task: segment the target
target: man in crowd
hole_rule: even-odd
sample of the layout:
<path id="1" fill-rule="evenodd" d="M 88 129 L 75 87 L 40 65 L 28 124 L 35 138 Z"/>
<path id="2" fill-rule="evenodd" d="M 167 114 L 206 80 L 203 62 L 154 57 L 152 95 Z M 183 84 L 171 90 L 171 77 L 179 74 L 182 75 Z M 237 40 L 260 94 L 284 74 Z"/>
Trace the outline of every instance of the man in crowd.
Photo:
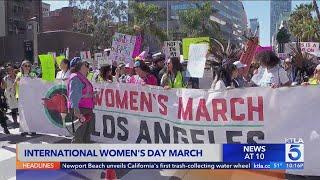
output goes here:
<path id="1" fill-rule="evenodd" d="M 244 68 L 248 66 L 245 64 L 243 64 L 239 61 L 235 61 L 233 64 L 237 67 L 238 73 L 237 79 L 236 77 L 233 81 L 236 88 L 241 88 L 246 87 L 246 81 L 243 76 L 244 72 Z"/>
<path id="2" fill-rule="evenodd" d="M 164 55 L 160 53 L 157 53 L 152 56 L 153 64 L 151 67 L 151 73 L 157 78 L 157 82 L 159 86 L 162 78 L 162 77 L 166 70 L 166 67 L 164 66 L 165 61 L 165 57 Z"/>

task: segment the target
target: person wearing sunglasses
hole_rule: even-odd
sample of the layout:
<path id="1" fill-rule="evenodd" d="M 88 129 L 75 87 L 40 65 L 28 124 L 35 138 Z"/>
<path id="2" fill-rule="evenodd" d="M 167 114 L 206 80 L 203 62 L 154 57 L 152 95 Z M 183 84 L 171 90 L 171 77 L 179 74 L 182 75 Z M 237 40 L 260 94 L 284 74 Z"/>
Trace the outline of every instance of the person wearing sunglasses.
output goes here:
<path id="1" fill-rule="evenodd" d="M 16 97 L 18 100 L 19 96 L 19 84 L 22 79 L 32 79 L 36 78 L 36 74 L 32 72 L 31 71 L 31 62 L 27 60 L 24 60 L 22 63 L 20 68 L 20 72 L 16 75 L 16 79 L 14 83 L 14 85 L 16 89 Z M 23 132 L 22 131 L 21 136 L 24 136 L 28 134 L 27 132 Z M 35 132 L 31 132 L 31 135 L 36 135 L 36 133 Z"/>
<path id="2" fill-rule="evenodd" d="M 86 77 L 89 71 L 89 65 L 87 61 L 82 61 L 79 57 L 75 57 L 70 61 L 71 73 L 72 73 L 69 78 L 67 82 L 68 106 L 71 112 L 73 121 L 78 120 L 82 123 L 78 128 L 74 130 L 74 135 L 72 143 L 90 143 L 90 135 L 94 125 L 94 116 L 93 112 L 94 104 L 94 91 L 93 86 L 89 80 Z"/>
<path id="3" fill-rule="evenodd" d="M 161 83 L 160 83 L 162 87 L 166 88 L 164 89 L 179 88 L 184 88 L 185 86 L 183 82 L 182 67 L 180 61 L 181 60 L 177 57 L 172 57 L 168 59 L 167 66 L 167 72 L 162 76 Z"/>
<path id="4" fill-rule="evenodd" d="M 20 68 L 20 72 L 17 74 L 15 82 L 16 90 L 16 98 L 19 98 L 19 83 L 22 78 L 36 78 L 36 74 L 32 72 L 31 71 L 31 62 L 27 60 L 26 60 L 24 61 L 23 61 Z"/>
<path id="5" fill-rule="evenodd" d="M 99 74 L 96 75 L 94 79 L 95 82 L 98 83 L 102 83 L 104 82 L 109 83 L 116 82 L 116 80 L 114 76 L 112 76 L 112 66 L 110 65 L 103 65 L 99 70 Z"/>

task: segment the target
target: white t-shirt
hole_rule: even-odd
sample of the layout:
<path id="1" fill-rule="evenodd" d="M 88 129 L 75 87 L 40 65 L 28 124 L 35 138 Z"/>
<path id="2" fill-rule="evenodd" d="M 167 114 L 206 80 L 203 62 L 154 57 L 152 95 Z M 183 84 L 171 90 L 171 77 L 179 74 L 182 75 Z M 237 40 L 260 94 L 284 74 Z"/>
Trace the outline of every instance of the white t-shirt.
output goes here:
<path id="1" fill-rule="evenodd" d="M 223 91 L 227 89 L 223 81 L 221 80 L 217 81 L 216 83 L 212 83 L 211 88 L 212 89 L 216 91 Z"/>
<path id="2" fill-rule="evenodd" d="M 262 76 L 260 80 L 257 84 L 258 86 L 263 87 L 267 87 L 272 85 L 273 84 L 280 86 L 284 84 L 285 84 L 290 81 L 288 77 L 287 73 L 283 68 L 278 65 L 274 67 L 268 70 L 269 69 L 265 68 Z"/>
<path id="3" fill-rule="evenodd" d="M 64 80 L 69 78 L 70 74 L 71 74 L 69 70 L 67 72 L 59 71 L 56 76 L 56 79 L 60 80 Z"/>

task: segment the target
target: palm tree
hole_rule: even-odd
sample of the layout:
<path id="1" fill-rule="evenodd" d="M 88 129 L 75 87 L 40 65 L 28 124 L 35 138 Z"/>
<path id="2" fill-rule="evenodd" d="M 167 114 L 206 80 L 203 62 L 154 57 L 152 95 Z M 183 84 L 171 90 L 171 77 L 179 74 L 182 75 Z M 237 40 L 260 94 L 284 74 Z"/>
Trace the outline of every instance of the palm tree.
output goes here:
<path id="1" fill-rule="evenodd" d="M 284 44 L 290 42 L 290 35 L 285 27 L 282 27 L 277 34 L 276 38 L 278 43 L 279 43 L 279 51 L 281 54 L 284 50 Z"/>
<path id="2" fill-rule="evenodd" d="M 144 44 L 150 44 L 155 42 L 151 42 L 152 36 L 157 38 L 158 44 L 159 44 L 163 41 L 167 40 L 167 36 L 163 29 L 157 24 L 164 19 L 164 9 L 152 4 L 138 3 L 134 3 L 132 7 L 133 9 L 134 26 L 135 25 L 141 28 L 141 33 L 144 38 Z"/>
<path id="3" fill-rule="evenodd" d="M 210 2 L 208 2 L 203 5 L 202 6 L 197 3 L 195 4 L 197 8 L 180 11 L 178 14 L 179 16 L 179 21 L 181 24 L 182 28 L 182 32 L 184 32 L 187 36 L 188 37 L 194 37 L 205 36 L 214 37 L 219 40 L 223 39 L 221 37 L 219 24 L 211 20 L 210 21 L 210 16 L 214 14 L 217 11 L 214 11 L 212 7 Z"/>
<path id="4" fill-rule="evenodd" d="M 318 20 L 314 19 L 311 13 L 315 10 L 314 9 L 312 4 L 303 4 L 299 6 L 295 9 L 295 11 L 290 15 L 289 22 L 289 29 L 291 33 L 301 41 L 319 41 L 320 39 L 320 26 Z"/>

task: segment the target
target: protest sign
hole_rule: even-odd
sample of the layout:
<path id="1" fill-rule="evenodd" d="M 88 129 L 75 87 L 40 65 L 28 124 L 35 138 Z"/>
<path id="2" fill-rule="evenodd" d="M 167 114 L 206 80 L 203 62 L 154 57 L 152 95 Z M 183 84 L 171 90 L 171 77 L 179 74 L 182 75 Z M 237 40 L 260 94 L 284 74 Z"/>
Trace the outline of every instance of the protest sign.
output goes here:
<path id="1" fill-rule="evenodd" d="M 255 54 L 257 54 L 261 52 L 268 51 L 273 51 L 272 46 L 257 46 L 255 50 Z"/>
<path id="2" fill-rule="evenodd" d="M 201 78 L 203 77 L 206 60 L 206 57 L 209 46 L 208 44 L 191 44 L 189 50 L 189 55 L 187 67 L 187 76 L 190 77 Z"/>
<path id="3" fill-rule="evenodd" d="M 93 65 L 94 70 L 95 69 L 99 68 L 99 63 L 101 60 L 102 62 L 104 58 L 102 53 L 96 53 L 94 54 Z"/>
<path id="4" fill-rule="evenodd" d="M 186 60 L 189 56 L 189 48 L 190 44 L 208 43 L 208 45 L 210 41 L 209 37 L 200 37 L 196 38 L 184 38 L 183 41 L 183 55 Z"/>
<path id="5" fill-rule="evenodd" d="M 138 56 L 140 54 L 142 45 L 142 40 L 143 40 L 141 36 L 137 36 L 136 39 L 136 40 L 133 53 L 132 54 L 132 58 L 134 58 Z"/>
<path id="6" fill-rule="evenodd" d="M 103 84 L 93 84 L 97 92 L 95 99 L 95 128 L 91 135 L 92 140 L 101 143 L 144 143 L 193 144 L 198 143 L 202 144 L 209 143 L 215 144 L 230 143 L 284 143 L 286 138 L 295 137 L 302 138 L 305 143 L 305 165 L 304 170 L 292 172 L 304 175 L 320 175 L 320 170 L 317 157 L 320 150 L 319 138 L 315 135 L 320 134 L 318 117 L 320 117 L 320 112 L 317 108 L 320 103 L 319 87 L 297 87 L 273 89 L 269 88 L 256 88 L 236 89 L 220 92 L 207 90 L 185 89 L 179 89 L 165 90 L 153 87 L 111 83 L 107 85 Z M 66 86 L 60 83 L 46 83 L 33 79 L 23 80 L 20 86 L 19 108 L 21 118 L 20 123 L 22 131 L 43 133 L 68 134 L 62 123 L 61 104 L 66 104 L 65 94 Z M 44 103 L 44 99 L 49 102 Z"/>
<path id="7" fill-rule="evenodd" d="M 133 36 L 119 33 L 115 33 L 114 37 L 113 35 L 112 47 L 110 53 L 109 59 L 113 61 L 120 62 L 128 63 L 132 61 L 132 55 L 135 48 L 136 40 L 136 36 Z"/>
<path id="8" fill-rule="evenodd" d="M 81 59 L 90 63 L 93 63 L 91 56 L 91 52 L 89 51 L 81 51 L 80 53 L 80 57 Z"/>
<path id="9" fill-rule="evenodd" d="M 65 56 L 63 55 L 58 56 L 56 58 L 56 62 L 58 66 L 60 65 L 63 59 L 65 59 Z"/>
<path id="10" fill-rule="evenodd" d="M 171 57 L 180 57 L 180 43 L 182 42 L 178 41 L 165 41 L 164 44 L 164 50 L 166 57 L 166 59 L 169 59 Z"/>
<path id="11" fill-rule="evenodd" d="M 320 43 L 316 42 L 300 42 L 300 47 L 302 52 L 304 53 L 308 53 L 318 57 L 320 57 Z M 292 48 L 296 49 L 296 42 L 292 42 L 294 43 L 289 43 L 285 44 L 285 53 L 290 54 L 292 54 Z"/>
<path id="12" fill-rule="evenodd" d="M 55 80 L 55 63 L 54 58 L 51 53 L 47 55 L 39 55 L 39 57 L 41 65 L 42 75 L 42 79 L 47 81 L 51 81 Z"/>

